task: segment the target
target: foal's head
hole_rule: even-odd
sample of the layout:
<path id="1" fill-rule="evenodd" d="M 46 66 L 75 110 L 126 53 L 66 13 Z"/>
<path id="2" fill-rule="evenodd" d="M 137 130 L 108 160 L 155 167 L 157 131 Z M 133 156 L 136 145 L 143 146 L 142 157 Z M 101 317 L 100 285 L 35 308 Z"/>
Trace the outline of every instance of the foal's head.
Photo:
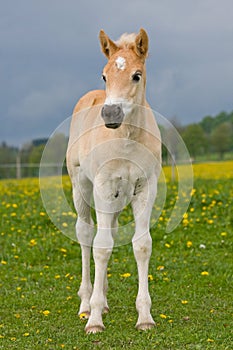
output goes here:
<path id="1" fill-rule="evenodd" d="M 117 42 L 113 42 L 101 29 L 99 36 L 102 50 L 108 59 L 108 63 L 104 68 L 102 77 L 106 84 L 106 99 L 101 112 L 106 127 L 117 129 L 132 111 L 135 104 L 144 105 L 145 101 L 145 91 L 146 77 L 145 62 L 148 52 L 148 36 L 144 29 L 141 29 L 138 34 L 124 34 Z"/>

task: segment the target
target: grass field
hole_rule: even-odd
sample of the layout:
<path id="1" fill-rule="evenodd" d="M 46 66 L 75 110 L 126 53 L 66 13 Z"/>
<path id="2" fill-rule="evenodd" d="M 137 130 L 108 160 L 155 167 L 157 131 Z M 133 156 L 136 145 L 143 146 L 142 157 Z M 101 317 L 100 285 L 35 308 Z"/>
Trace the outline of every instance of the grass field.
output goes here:
<path id="1" fill-rule="evenodd" d="M 49 220 L 41 202 L 37 179 L 9 180 L 0 182 L 1 199 L 0 204 L 1 217 L 0 240 L 0 291 L 1 295 L 0 322 L 0 348 L 5 350 L 12 349 L 26 350 L 55 349 L 147 349 L 175 350 L 192 349 L 233 349 L 232 269 L 233 265 L 233 216 L 232 209 L 233 187 L 233 162 L 194 165 L 195 178 L 193 196 L 188 211 L 180 225 L 173 232 L 166 234 L 165 228 L 177 191 L 177 184 L 168 180 L 166 205 L 156 226 L 152 229 L 153 251 L 151 259 L 149 281 L 152 304 L 152 312 L 156 325 L 155 329 L 139 333 L 135 328 L 136 319 L 135 300 L 137 292 L 137 274 L 131 244 L 115 248 L 109 264 L 109 291 L 108 296 L 110 313 L 104 316 L 105 332 L 94 335 L 85 335 L 84 331 L 85 321 L 79 319 L 77 312 L 79 305 L 79 300 L 76 293 L 81 280 L 80 246 L 59 232 Z M 66 191 L 70 191 L 70 182 L 66 181 Z M 168 179 L 170 170 L 165 168 Z M 66 213 L 62 213 L 65 219 Z"/>

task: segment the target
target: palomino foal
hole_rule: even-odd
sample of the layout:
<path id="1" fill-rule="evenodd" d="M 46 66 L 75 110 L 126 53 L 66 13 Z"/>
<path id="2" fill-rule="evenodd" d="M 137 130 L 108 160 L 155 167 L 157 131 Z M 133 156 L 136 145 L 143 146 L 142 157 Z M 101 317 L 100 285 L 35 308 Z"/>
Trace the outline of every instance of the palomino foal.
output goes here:
<path id="1" fill-rule="evenodd" d="M 157 190 L 157 182 L 160 171 L 161 153 L 160 133 L 153 115 L 145 99 L 146 72 L 145 67 L 145 62 L 148 52 L 148 35 L 142 28 L 138 34 L 125 34 L 115 43 L 101 30 L 99 35 L 102 51 L 106 55 L 108 62 L 103 71 L 103 79 L 106 83 L 106 90 L 91 91 L 81 98 L 75 107 L 71 124 L 69 141 L 67 153 L 67 166 L 72 183 L 74 204 L 78 214 L 76 229 L 77 238 L 81 246 L 82 252 L 82 281 L 78 294 L 81 299 L 79 314 L 85 314 L 88 321 L 85 329 L 87 333 L 95 333 L 103 330 L 102 313 L 109 311 L 106 294 L 107 290 L 107 266 L 114 244 L 114 237 L 117 237 L 117 219 L 124 206 L 131 202 L 134 215 L 135 229 L 132 240 L 133 248 L 138 270 L 139 285 L 136 306 L 138 313 L 137 329 L 145 330 L 155 325 L 150 312 L 151 301 L 148 289 L 148 269 L 152 246 L 152 242 L 149 230 L 150 217 Z M 90 262 L 91 246 L 93 246 L 93 254 L 95 265 L 95 276 L 93 289 L 90 278 Z M 97 232 L 94 238 L 94 226 L 91 216 L 91 199 L 93 195 L 97 221 Z"/>

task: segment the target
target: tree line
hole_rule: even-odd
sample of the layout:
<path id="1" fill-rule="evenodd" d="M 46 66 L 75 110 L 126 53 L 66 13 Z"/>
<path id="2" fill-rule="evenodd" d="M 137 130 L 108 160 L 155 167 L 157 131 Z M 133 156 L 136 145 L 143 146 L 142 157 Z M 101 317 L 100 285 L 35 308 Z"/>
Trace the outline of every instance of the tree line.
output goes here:
<path id="1" fill-rule="evenodd" d="M 193 123 L 182 127 L 177 120 L 171 121 L 178 131 L 182 138 L 186 146 L 193 161 L 218 160 L 233 158 L 233 111 L 229 113 L 222 112 L 215 116 L 206 116 L 198 123 Z M 29 177 L 38 176 L 39 172 L 39 165 L 43 151 L 48 139 L 44 138 L 31 141 L 31 142 L 24 145 L 21 149 L 7 145 L 5 141 L 0 144 L 0 178 Z M 54 163 L 51 166 L 51 174 L 56 172 L 56 163 L 60 163 L 61 154 L 65 154 L 67 143 L 67 137 L 62 134 L 55 134 L 49 141 L 50 143 L 49 152 L 47 152 L 48 159 L 48 163 Z M 168 158 L 167 149 L 163 146 L 163 160 L 165 164 Z M 62 171 L 65 172 L 65 164 Z"/>

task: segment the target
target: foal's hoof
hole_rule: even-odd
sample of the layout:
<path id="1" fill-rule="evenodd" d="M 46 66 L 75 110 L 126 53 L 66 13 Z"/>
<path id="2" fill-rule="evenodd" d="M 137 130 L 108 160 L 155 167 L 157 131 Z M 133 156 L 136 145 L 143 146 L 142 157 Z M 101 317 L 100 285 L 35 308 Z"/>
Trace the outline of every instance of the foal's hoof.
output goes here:
<path id="1" fill-rule="evenodd" d="M 99 333 L 103 331 L 104 331 L 105 327 L 97 325 L 98 326 L 90 326 L 85 328 L 86 335 L 87 334 L 94 334 Z"/>
<path id="2" fill-rule="evenodd" d="M 108 307 L 104 307 L 103 312 L 101 313 L 105 314 L 109 313 L 109 308 Z"/>
<path id="3" fill-rule="evenodd" d="M 142 331 L 152 329 L 155 325 L 155 323 L 143 323 L 136 325 L 136 329 L 139 330 L 144 330 Z"/>

